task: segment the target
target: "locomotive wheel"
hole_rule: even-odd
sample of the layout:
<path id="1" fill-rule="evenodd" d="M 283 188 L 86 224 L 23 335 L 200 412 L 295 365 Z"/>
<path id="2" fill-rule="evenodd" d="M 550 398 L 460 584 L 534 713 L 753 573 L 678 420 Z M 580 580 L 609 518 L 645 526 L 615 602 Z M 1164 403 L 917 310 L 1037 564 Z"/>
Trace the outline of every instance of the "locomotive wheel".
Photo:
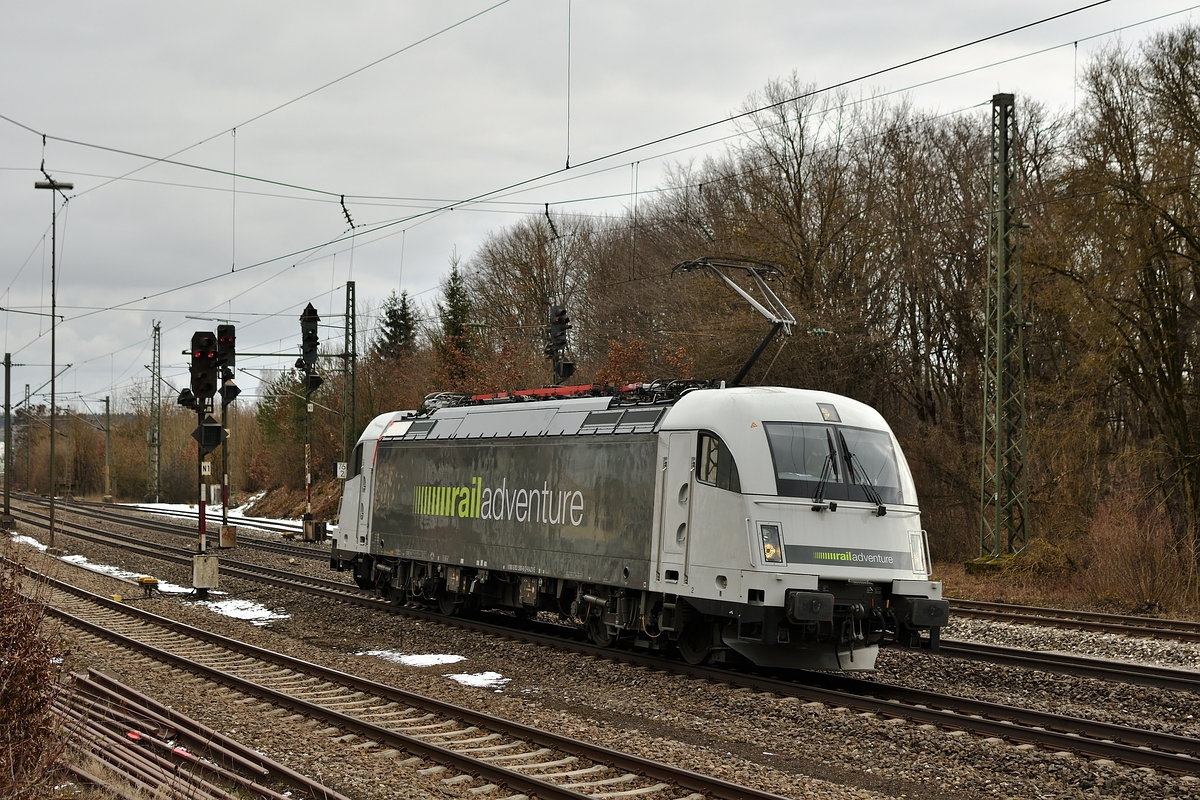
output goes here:
<path id="1" fill-rule="evenodd" d="M 586 624 L 586 630 L 590 640 L 599 647 L 608 647 L 614 642 L 615 638 L 603 621 L 602 617 L 598 615 L 589 618 Z"/>
<path id="2" fill-rule="evenodd" d="M 706 621 L 698 617 L 690 619 L 679 634 L 676 643 L 682 658 L 689 664 L 698 666 L 704 663 L 707 659 L 716 639 L 717 630 L 715 623 Z"/>
<path id="3" fill-rule="evenodd" d="M 457 605 L 454 595 L 444 592 L 439 594 L 437 601 L 438 610 L 444 615 L 449 616 L 454 615 Z"/>

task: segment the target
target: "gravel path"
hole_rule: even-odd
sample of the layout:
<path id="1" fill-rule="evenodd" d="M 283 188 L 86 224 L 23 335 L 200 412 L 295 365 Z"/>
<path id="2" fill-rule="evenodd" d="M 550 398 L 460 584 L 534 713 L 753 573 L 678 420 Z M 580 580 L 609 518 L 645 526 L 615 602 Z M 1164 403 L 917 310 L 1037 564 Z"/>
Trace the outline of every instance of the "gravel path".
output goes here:
<path id="1" fill-rule="evenodd" d="M 1200 781 L 913 724 L 824 707 L 616 663 L 473 634 L 453 627 L 382 614 L 222 577 L 222 590 L 291 616 L 260 626 L 214 613 L 203 605 L 176 597 L 130 600 L 145 609 L 239 639 L 438 698 L 796 798 L 1138 798 L 1200 797 Z M 92 665 L 357 798 L 445 796 L 448 788 L 416 773 L 420 765 L 396 766 L 309 730 L 289 730 L 270 709 L 246 703 L 234 711 L 212 701 L 212 685 L 187 681 L 113 649 L 74 643 L 69 663 L 76 670 Z M 876 679 L 1200 737 L 1200 696 L 1030 671 L 890 649 L 881 652 Z M 1085 652 L 1094 656 L 1196 668 L 1200 649 L 1193 645 L 964 620 L 946 630 L 947 637 L 1022 647 Z M 97 562 L 143 571 L 184 586 L 191 582 L 189 570 L 162 562 L 144 564 L 128 553 L 64 536 L 60 544 Z M 135 587 L 55 561 L 59 576 L 98 593 L 134 595 Z M 239 549 L 236 559 L 326 577 L 332 576 L 324 563 Z M 463 656 L 459 663 L 421 667 L 407 666 L 362 652 Z M 491 686 L 468 686 L 446 676 L 495 672 L 507 681 Z M 182 538 L 144 531 L 143 538 L 179 546 Z"/>

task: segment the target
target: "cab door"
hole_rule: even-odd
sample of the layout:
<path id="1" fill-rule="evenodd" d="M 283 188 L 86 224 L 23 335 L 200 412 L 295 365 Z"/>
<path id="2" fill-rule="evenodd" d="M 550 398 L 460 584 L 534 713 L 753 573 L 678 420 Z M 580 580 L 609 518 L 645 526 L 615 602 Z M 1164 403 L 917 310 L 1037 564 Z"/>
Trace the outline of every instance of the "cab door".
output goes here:
<path id="1" fill-rule="evenodd" d="M 363 470 L 364 442 L 358 442 L 349 465 L 350 475 L 344 484 L 339 519 L 339 528 L 340 536 L 339 549 L 346 551 L 366 552 L 366 536 L 365 513 L 367 481 Z"/>
<path id="2" fill-rule="evenodd" d="M 669 435 L 660 502 L 661 514 L 657 574 L 658 578 L 666 584 L 686 585 L 688 581 L 687 568 L 691 534 L 691 519 L 692 495 L 695 467 L 695 434 L 690 432 L 674 433 Z"/>

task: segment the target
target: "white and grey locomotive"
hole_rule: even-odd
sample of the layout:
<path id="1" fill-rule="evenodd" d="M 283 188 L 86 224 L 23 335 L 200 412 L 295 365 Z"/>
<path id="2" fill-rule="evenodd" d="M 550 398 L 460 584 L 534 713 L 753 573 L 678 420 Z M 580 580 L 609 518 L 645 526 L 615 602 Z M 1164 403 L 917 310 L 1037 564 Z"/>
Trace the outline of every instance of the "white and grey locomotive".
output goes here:
<path id="1" fill-rule="evenodd" d="M 372 420 L 357 443 L 333 540 L 332 567 L 352 570 L 357 583 L 398 601 L 427 603 L 449 614 L 462 607 L 557 613 L 604 646 L 620 640 L 654 649 L 676 648 L 690 663 L 725 659 L 732 651 L 759 665 L 815 669 L 872 670 L 880 642 L 934 646 L 949 614 L 938 582 L 930 580 L 930 556 L 911 475 L 893 433 L 875 409 L 839 395 L 791 388 L 698 388 L 677 394 L 635 384 L 615 392 L 598 387 L 572 387 L 466 398 L 433 411 L 387 413 Z"/>

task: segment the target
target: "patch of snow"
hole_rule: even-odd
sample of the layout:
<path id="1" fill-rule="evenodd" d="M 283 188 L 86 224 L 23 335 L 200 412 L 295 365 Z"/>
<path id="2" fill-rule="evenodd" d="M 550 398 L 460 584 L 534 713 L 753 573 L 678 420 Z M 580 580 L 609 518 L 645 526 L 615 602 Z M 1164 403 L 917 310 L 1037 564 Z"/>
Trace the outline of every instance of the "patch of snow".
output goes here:
<path id="1" fill-rule="evenodd" d="M 48 545 L 44 544 L 30 536 L 22 535 L 18 535 L 12 538 L 12 541 L 32 546 L 41 551 L 45 551 L 48 549 Z"/>
<path id="2" fill-rule="evenodd" d="M 503 677 L 500 673 L 488 671 L 483 673 L 469 674 L 448 674 L 444 676 L 463 685 L 482 688 L 495 688 L 498 693 L 512 679 Z"/>
<path id="3" fill-rule="evenodd" d="M 465 656 L 442 654 L 406 654 L 391 650 L 375 650 L 371 651 L 363 651 L 355 654 L 373 656 L 390 662 L 408 666 L 419 667 L 435 666 L 454 663 L 465 660 Z"/>
<path id="4" fill-rule="evenodd" d="M 196 604 L 205 606 L 217 613 L 233 618 L 246 620 L 257 626 L 265 626 L 274 620 L 290 618 L 290 614 L 282 613 L 282 609 L 271 610 L 256 602 L 243 599 L 230 599 L 218 601 L 201 601 Z"/>
<path id="5" fill-rule="evenodd" d="M 294 528 L 299 532 L 302 528 L 302 523 L 294 519 L 254 517 L 247 517 L 243 512 L 256 498 L 252 498 L 246 504 L 230 509 L 228 516 L 230 523 L 252 527 L 261 522 L 281 524 Z M 194 515 L 198 512 L 195 504 L 147 503 L 131 503 L 122 505 L 151 513 L 156 511 L 171 512 L 186 512 Z M 206 509 L 211 519 L 221 513 L 221 504 L 217 502 L 207 504 Z"/>
<path id="6" fill-rule="evenodd" d="M 88 558 L 82 555 L 73 554 L 61 557 L 62 561 L 74 564 L 98 573 L 135 581 L 146 573 L 131 572 L 114 566 L 90 562 Z M 164 581 L 159 581 L 157 588 L 161 593 L 186 594 L 192 592 L 191 588 L 177 585 Z"/>

